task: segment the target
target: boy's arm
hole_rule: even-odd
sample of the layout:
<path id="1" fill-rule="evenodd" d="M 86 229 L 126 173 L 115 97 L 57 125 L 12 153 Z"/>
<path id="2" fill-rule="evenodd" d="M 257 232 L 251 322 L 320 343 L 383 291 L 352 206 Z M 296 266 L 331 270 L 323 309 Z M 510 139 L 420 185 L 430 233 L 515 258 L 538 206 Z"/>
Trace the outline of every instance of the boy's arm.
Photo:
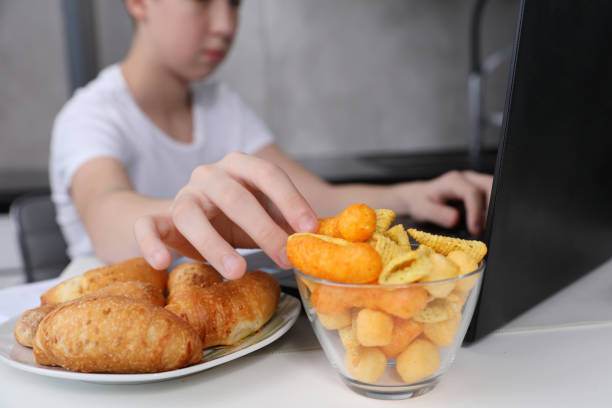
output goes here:
<path id="1" fill-rule="evenodd" d="M 401 214 L 409 214 L 418 221 L 430 221 L 449 228 L 457 224 L 460 216 L 458 210 L 445 204 L 448 200 L 461 200 L 465 204 L 467 225 L 470 233 L 477 235 L 483 228 L 492 185 L 492 176 L 469 171 L 451 171 L 433 180 L 425 181 L 400 183 L 388 186 L 359 184 L 331 185 L 310 172 L 286 155 L 272 143 L 257 152 L 256 156 L 277 164 L 287 173 L 310 204 L 320 217 L 327 217 L 338 213 L 347 206 L 356 202 L 362 202 L 374 208 L 387 208 Z"/>
<path id="2" fill-rule="evenodd" d="M 110 263 L 140 255 L 140 251 L 134 237 L 133 227 L 136 219 L 144 215 L 159 213 L 167 211 L 171 204 L 171 200 L 160 200 L 139 194 L 134 191 L 124 167 L 118 160 L 108 157 L 100 157 L 88 161 L 79 168 L 74 174 L 71 185 L 71 194 L 77 210 L 91 240 L 96 255 L 105 262 Z"/>
<path id="3" fill-rule="evenodd" d="M 283 169 L 290 177 L 298 189 L 308 201 L 320 217 L 333 216 L 357 201 L 367 204 L 374 208 L 380 208 L 399 209 L 398 200 L 387 186 L 356 184 L 332 185 L 306 169 L 283 152 L 275 144 L 269 144 L 254 154 L 263 159 L 274 163 Z"/>
<path id="4" fill-rule="evenodd" d="M 288 234 L 294 231 L 315 232 L 318 226 L 315 214 L 284 172 L 277 166 L 258 158 L 234 151 L 216 163 L 198 166 L 192 173 L 189 181 L 171 201 L 157 200 L 134 192 L 124 168 L 117 160 L 109 158 L 92 159 L 78 169 L 71 182 L 71 193 L 81 219 L 87 230 L 97 256 L 109 263 L 142 254 L 152 266 L 162 270 L 171 264 L 170 248 L 190 258 L 209 261 L 225 278 L 237 278 L 245 274 L 246 262 L 235 249 L 259 247 L 281 267 L 290 268 L 285 251 Z"/>

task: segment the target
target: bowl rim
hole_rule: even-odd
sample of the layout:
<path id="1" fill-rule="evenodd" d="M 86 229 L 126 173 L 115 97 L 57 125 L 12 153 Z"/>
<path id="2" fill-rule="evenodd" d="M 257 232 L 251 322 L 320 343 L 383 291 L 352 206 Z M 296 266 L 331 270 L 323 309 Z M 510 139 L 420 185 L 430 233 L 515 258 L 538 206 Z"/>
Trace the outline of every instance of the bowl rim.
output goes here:
<path id="1" fill-rule="evenodd" d="M 330 286 L 350 287 L 361 288 L 377 288 L 394 289 L 414 287 L 422 287 L 430 285 L 435 285 L 443 283 L 448 283 L 458 281 L 473 276 L 484 273 L 486 263 L 484 259 L 478 263 L 478 268 L 471 272 L 451 278 L 424 282 L 415 282 L 404 284 L 382 284 L 378 283 L 372 284 L 345 283 L 316 278 L 308 275 L 296 268 L 293 269 L 296 275 L 313 282 Z"/>

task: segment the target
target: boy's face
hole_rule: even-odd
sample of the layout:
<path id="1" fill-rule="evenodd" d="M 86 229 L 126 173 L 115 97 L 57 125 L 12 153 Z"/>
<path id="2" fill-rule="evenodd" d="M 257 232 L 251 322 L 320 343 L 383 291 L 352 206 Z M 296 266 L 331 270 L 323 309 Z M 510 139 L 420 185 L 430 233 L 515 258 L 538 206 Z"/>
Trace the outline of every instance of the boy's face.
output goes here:
<path id="1" fill-rule="evenodd" d="M 158 62 L 186 80 L 195 80 L 203 78 L 210 74 L 223 61 L 231 46 L 237 28 L 239 0 L 143 0 L 142 5 L 144 14 L 142 18 L 135 16 L 139 33 L 148 44 L 148 48 Z"/>

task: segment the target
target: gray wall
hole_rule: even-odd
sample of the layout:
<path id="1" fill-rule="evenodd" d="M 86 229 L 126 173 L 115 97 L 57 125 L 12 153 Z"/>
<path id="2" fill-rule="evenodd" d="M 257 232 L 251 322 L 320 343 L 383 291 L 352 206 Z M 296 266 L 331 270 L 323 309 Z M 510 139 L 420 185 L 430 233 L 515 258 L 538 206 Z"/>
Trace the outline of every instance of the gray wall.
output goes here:
<path id="1" fill-rule="evenodd" d="M 468 65 L 468 23 L 472 1 L 443 0 L 247 0 L 243 2 L 239 36 L 234 49 L 219 73 L 263 117 L 275 134 L 279 145 L 295 157 L 303 157 L 355 152 L 437 149 L 467 145 L 468 133 L 466 98 L 466 80 Z M 0 101 L 0 167 L 46 167 L 49 132 L 53 117 L 65 99 L 67 87 L 59 0 L 0 0 L 0 81 L 3 85 Z M 120 0 L 94 0 L 97 17 L 98 58 L 101 67 L 122 59 L 129 45 L 131 25 Z M 485 13 L 485 50 L 497 49 L 512 40 L 519 0 L 492 0 Z M 488 98 L 495 109 L 503 107 L 507 69 L 501 69 L 489 82 Z M 489 132 L 489 143 L 496 143 L 497 131 Z"/>
<path id="2" fill-rule="evenodd" d="M 60 0 L 0 0 L 0 170 L 13 169 L 43 169 L 47 167 L 49 136 L 53 119 L 67 98 L 67 77 L 61 17 Z"/>

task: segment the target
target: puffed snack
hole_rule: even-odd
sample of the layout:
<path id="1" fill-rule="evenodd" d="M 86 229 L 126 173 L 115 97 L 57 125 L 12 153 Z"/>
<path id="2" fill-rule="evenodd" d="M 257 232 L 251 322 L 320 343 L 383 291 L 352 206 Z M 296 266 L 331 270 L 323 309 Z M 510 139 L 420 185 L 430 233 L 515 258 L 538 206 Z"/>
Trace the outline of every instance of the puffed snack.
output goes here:
<path id="1" fill-rule="evenodd" d="M 369 244 L 362 242 L 352 242 L 322 235 L 307 233 L 297 233 L 289 236 L 286 249 L 288 258 L 292 265 L 306 274 L 313 277 L 326 280 L 348 283 L 369 283 L 378 278 L 382 269 L 382 262 L 379 254 Z"/>
<path id="2" fill-rule="evenodd" d="M 354 204 L 344 209 L 338 216 L 319 219 L 319 227 L 318 234 L 324 235 L 336 238 L 341 238 L 353 242 L 359 242 L 368 240 L 372 235 L 376 228 L 376 223 L 377 219 L 375 211 L 365 204 Z"/>

